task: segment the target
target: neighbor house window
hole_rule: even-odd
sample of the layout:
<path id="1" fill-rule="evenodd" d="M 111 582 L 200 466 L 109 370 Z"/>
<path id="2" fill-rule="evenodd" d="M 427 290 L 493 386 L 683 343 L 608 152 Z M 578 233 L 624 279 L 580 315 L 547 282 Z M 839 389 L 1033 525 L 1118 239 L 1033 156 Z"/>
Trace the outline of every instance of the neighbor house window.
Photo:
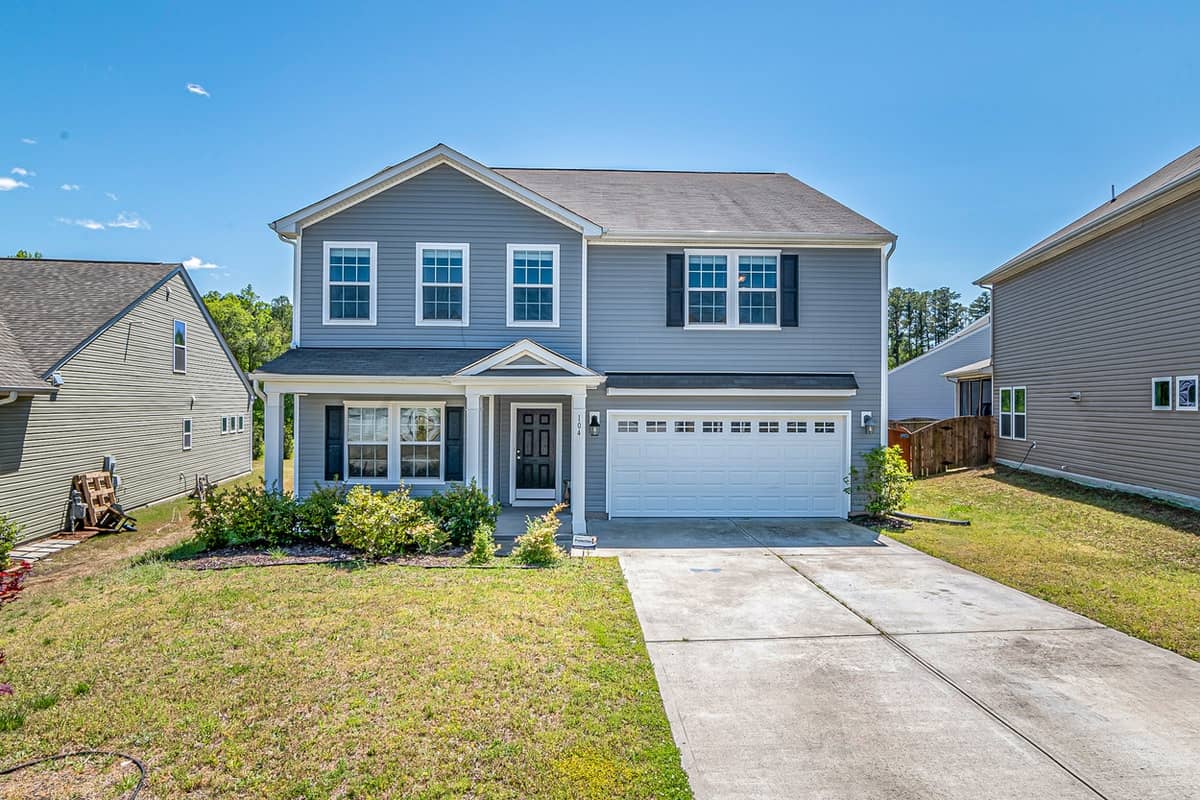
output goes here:
<path id="1" fill-rule="evenodd" d="M 779 323 L 779 251 L 686 251 L 686 271 L 687 301 L 686 326 L 700 328 L 736 328 L 777 327 Z"/>
<path id="2" fill-rule="evenodd" d="M 237 420 L 237 429 L 238 433 L 242 433 L 244 430 L 244 415 L 238 415 Z"/>
<path id="3" fill-rule="evenodd" d="M 469 244 L 448 244 L 418 243 L 416 247 L 417 269 L 417 288 L 416 325 L 466 326 L 469 322 Z"/>
<path id="4" fill-rule="evenodd" d="M 1021 440 L 1026 439 L 1026 387 L 1002 387 L 1000 391 L 1000 437 Z"/>
<path id="5" fill-rule="evenodd" d="M 438 407 L 400 407 L 399 412 L 399 435 L 400 475 L 402 479 L 431 480 L 440 481 L 442 476 L 442 448 L 443 442 L 442 409 Z"/>
<path id="6" fill-rule="evenodd" d="M 376 257 L 377 249 L 375 242 L 324 242 L 324 307 L 323 320 L 325 324 L 375 324 L 376 301 L 377 271 Z"/>
<path id="7" fill-rule="evenodd" d="M 990 416 L 992 412 L 992 396 L 991 379 L 973 379 L 971 380 L 959 380 L 958 385 L 958 416 Z"/>
<path id="8" fill-rule="evenodd" d="M 509 244 L 507 248 L 507 325 L 512 326 L 526 326 L 559 327 L 559 245 L 531 245 Z"/>
<path id="9" fill-rule="evenodd" d="M 182 420 L 182 450 L 187 451 L 192 450 L 192 421 L 189 417 Z"/>
<path id="10" fill-rule="evenodd" d="M 1152 410 L 1171 410 L 1173 406 L 1172 403 L 1172 377 L 1152 378 Z"/>
<path id="11" fill-rule="evenodd" d="M 185 322 L 180 320 L 175 320 L 173 331 L 173 372 L 178 373 L 186 373 L 187 365 L 187 326 Z"/>
<path id="12" fill-rule="evenodd" d="M 1175 404 L 1176 410 L 1185 411 L 1197 411 L 1197 389 L 1200 377 L 1194 375 L 1190 376 L 1176 376 Z"/>
<path id="13" fill-rule="evenodd" d="M 221 427 L 220 431 L 222 435 L 228 433 L 229 429 L 229 416 L 221 416 Z"/>
<path id="14" fill-rule="evenodd" d="M 389 475 L 389 429 L 390 409 L 386 407 L 367 407 L 351 406 L 346 409 L 347 431 L 347 476 L 354 479 L 373 480 L 386 480 Z"/>

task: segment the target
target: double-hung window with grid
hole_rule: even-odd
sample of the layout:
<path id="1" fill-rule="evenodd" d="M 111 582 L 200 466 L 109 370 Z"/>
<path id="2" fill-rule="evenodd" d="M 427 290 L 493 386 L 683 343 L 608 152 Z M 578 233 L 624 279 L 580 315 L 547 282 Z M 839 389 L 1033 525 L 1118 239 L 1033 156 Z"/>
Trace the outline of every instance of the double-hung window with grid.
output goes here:
<path id="1" fill-rule="evenodd" d="M 469 324 L 469 269 L 470 253 L 469 244 L 418 243 L 416 247 L 417 271 L 417 289 L 416 324 L 431 326 L 465 326 Z"/>
<path id="2" fill-rule="evenodd" d="M 375 242 L 324 242 L 324 297 L 323 322 L 329 325 L 375 324 L 376 316 L 377 266 L 376 260 L 377 248 Z"/>
<path id="3" fill-rule="evenodd" d="M 686 327 L 722 329 L 741 328 L 773 328 L 779 326 L 780 280 L 780 254 L 776 251 L 698 251 L 686 252 Z"/>
<path id="4" fill-rule="evenodd" d="M 507 325 L 513 326 L 559 327 L 559 245 L 511 244 L 507 248 Z"/>

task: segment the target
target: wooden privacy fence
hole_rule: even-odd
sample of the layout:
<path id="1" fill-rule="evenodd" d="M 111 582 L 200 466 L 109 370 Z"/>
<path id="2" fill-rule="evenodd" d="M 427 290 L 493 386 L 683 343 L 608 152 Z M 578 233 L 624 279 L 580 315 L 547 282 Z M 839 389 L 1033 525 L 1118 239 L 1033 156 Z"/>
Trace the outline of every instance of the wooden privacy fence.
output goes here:
<path id="1" fill-rule="evenodd" d="M 935 422 L 911 432 L 899 427 L 889 429 L 889 444 L 899 444 L 912 474 L 917 477 L 923 477 L 959 467 L 973 467 L 989 464 L 993 457 L 993 418 L 989 416 L 965 416 L 950 418 Z"/>

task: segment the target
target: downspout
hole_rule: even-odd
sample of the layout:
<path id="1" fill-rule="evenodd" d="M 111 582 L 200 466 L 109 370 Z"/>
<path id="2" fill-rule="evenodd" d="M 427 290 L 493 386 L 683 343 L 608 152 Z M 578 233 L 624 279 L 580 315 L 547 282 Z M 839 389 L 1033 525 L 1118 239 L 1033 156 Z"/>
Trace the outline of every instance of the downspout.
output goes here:
<path id="1" fill-rule="evenodd" d="M 886 251 L 881 250 L 881 377 L 881 408 L 880 431 L 880 443 L 882 447 L 886 447 L 888 443 L 889 407 L 888 386 L 888 323 L 888 268 L 890 259 L 897 246 L 897 240 L 893 239 Z"/>
<path id="2" fill-rule="evenodd" d="M 300 335 L 300 270 L 301 244 L 302 234 L 298 233 L 293 237 L 288 237 L 276 231 L 277 238 L 293 247 L 293 283 L 292 306 L 292 327 L 290 347 L 295 348 L 299 347 Z"/>
<path id="3" fill-rule="evenodd" d="M 14 402 L 18 397 L 18 392 L 14 391 L 10 391 L 6 397 L 0 397 L 0 406 L 6 405 Z"/>

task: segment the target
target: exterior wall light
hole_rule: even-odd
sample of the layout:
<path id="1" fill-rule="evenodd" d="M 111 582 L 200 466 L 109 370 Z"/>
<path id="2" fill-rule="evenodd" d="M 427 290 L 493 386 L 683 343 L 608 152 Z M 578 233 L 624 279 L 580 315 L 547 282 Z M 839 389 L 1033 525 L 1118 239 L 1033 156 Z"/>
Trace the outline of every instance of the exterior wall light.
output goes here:
<path id="1" fill-rule="evenodd" d="M 590 436 L 595 437 L 599 437 L 600 428 L 599 415 L 596 413 L 591 413 L 588 428 Z"/>
<path id="2" fill-rule="evenodd" d="M 861 417 L 861 424 L 865 431 L 869 434 L 874 432 L 876 426 L 874 418 L 871 412 L 863 411 Z"/>

